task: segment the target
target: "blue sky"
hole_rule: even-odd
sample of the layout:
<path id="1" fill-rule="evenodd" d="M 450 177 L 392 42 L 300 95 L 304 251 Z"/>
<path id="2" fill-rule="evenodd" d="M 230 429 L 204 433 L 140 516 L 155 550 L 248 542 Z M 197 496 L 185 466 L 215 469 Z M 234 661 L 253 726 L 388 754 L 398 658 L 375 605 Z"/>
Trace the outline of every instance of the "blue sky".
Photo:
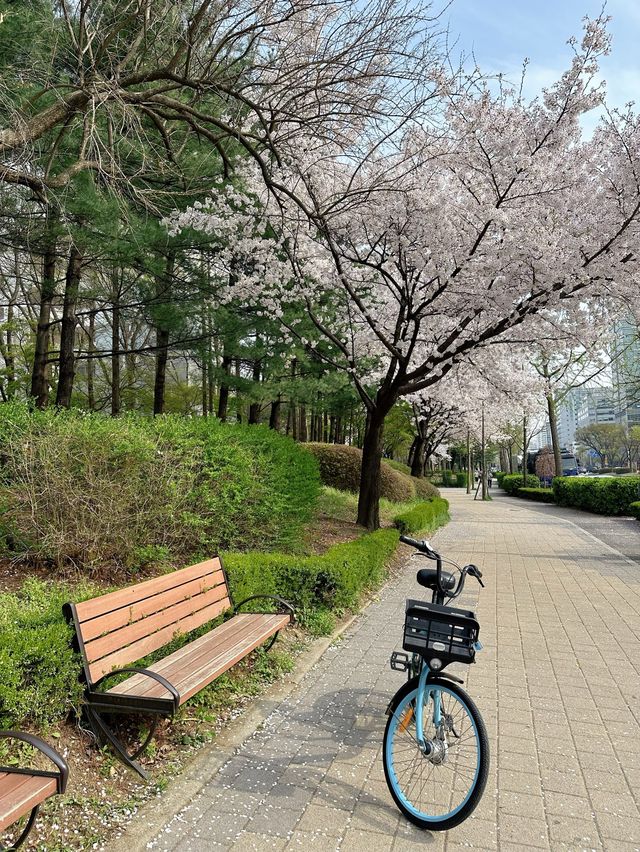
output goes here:
<path id="1" fill-rule="evenodd" d="M 601 0 L 495 0 L 454 0 L 442 17 L 449 22 L 451 36 L 458 36 L 457 49 L 468 54 L 472 50 L 480 67 L 486 73 L 503 72 L 515 81 L 519 80 L 522 61 L 526 56 L 530 60 L 526 93 L 530 96 L 536 95 L 542 86 L 552 83 L 570 63 L 571 51 L 566 42 L 571 35 L 581 38 L 581 21 L 584 16 L 596 17 L 602 6 Z M 602 62 L 602 76 L 606 79 L 610 103 L 619 107 L 632 100 L 640 107 L 640 0 L 608 0 L 605 13 L 612 17 L 609 27 L 613 37 L 613 53 Z M 585 120 L 586 128 L 595 122 L 595 115 L 593 121 Z"/>

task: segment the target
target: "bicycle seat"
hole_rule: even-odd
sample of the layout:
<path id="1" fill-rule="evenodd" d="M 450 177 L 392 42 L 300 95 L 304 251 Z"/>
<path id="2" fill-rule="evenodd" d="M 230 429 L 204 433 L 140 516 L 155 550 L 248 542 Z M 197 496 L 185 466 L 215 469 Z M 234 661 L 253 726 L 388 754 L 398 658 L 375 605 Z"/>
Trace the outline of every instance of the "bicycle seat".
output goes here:
<path id="1" fill-rule="evenodd" d="M 437 569 L 425 568 L 417 571 L 417 582 L 424 587 L 434 590 L 437 590 Z M 452 590 L 455 586 L 456 580 L 454 575 L 449 572 L 443 570 L 441 573 L 441 583 L 443 588 L 447 590 Z"/>

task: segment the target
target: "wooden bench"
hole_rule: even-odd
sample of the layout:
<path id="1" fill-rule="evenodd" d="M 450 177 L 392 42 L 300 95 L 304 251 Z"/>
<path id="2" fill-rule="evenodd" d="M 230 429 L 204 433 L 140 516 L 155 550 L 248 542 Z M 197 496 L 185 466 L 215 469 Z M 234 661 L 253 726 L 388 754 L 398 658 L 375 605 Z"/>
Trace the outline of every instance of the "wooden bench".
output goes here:
<path id="1" fill-rule="evenodd" d="M 0 731 L 0 738 L 17 740 L 27 743 L 45 755 L 57 768 L 51 771 L 20 768 L 13 766 L 0 766 L 0 834 L 29 813 L 29 818 L 20 836 L 6 849 L 15 850 L 23 844 L 33 827 L 40 805 L 47 799 L 57 793 L 63 793 L 66 788 L 68 769 L 66 762 L 54 749 L 37 737 L 26 733 L 14 731 Z"/>
<path id="2" fill-rule="evenodd" d="M 219 557 L 77 604 L 68 603 L 63 607 L 65 616 L 75 629 L 75 644 L 82 657 L 85 688 L 85 713 L 94 732 L 100 741 L 109 743 L 124 762 L 145 778 L 146 773 L 135 760 L 150 742 L 159 718 L 172 716 L 182 704 L 255 649 L 270 639 L 269 649 L 281 629 L 294 620 L 294 611 L 289 603 L 273 595 L 255 595 L 234 606 L 225 572 Z M 132 712 L 152 714 L 154 721 L 145 742 L 131 755 L 104 718 L 105 714 Z M 135 662 L 167 645 L 175 636 L 199 628 L 226 611 L 231 616 L 219 626 L 145 669 L 131 667 Z M 283 611 L 276 613 L 238 612 L 243 605 L 260 598 L 272 599 Z M 110 688 L 104 688 L 106 679 L 117 673 L 127 673 L 130 677 Z"/>

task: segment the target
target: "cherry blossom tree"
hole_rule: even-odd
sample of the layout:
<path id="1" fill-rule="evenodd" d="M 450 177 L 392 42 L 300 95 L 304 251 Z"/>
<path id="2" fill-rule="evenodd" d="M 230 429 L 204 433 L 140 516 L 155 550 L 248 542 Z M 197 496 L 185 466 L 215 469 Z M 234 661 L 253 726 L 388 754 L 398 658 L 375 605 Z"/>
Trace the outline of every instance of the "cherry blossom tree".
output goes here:
<path id="1" fill-rule="evenodd" d="M 575 52 L 570 68 L 535 100 L 527 103 L 518 90 L 505 85 L 452 86 L 451 80 L 441 81 L 441 112 L 419 127 L 404 128 L 403 136 L 383 134 L 349 145 L 310 143 L 273 168 L 267 181 L 255 171 L 244 176 L 249 193 L 214 192 L 209 204 L 175 215 L 170 225 L 174 231 L 187 226 L 224 233 L 231 246 L 227 262 L 239 252 L 251 261 L 235 283 L 249 297 L 262 299 L 266 310 L 280 316 L 283 302 L 300 300 L 319 333 L 333 343 L 334 363 L 349 373 L 368 411 L 357 522 L 371 529 L 378 526 L 379 475 L 384 419 L 398 398 L 425 391 L 474 354 L 502 344 L 522 345 L 549 334 L 560 306 L 593 295 L 638 285 L 636 256 L 640 213 L 640 182 L 636 173 L 636 153 L 640 144 L 640 126 L 631 113 L 608 115 L 591 141 L 581 141 L 579 118 L 603 101 L 603 86 L 597 82 L 598 59 L 610 51 L 605 19 L 586 20 L 582 42 L 571 41 Z"/>

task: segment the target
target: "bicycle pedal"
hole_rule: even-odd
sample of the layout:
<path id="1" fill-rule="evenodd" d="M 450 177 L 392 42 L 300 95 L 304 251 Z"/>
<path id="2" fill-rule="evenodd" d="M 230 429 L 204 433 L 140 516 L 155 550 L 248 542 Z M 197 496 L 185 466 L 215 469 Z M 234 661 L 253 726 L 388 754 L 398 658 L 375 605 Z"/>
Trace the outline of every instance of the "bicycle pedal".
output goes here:
<path id="1" fill-rule="evenodd" d="M 390 664 L 391 670 L 406 672 L 410 666 L 410 658 L 407 653 L 400 651 L 395 651 L 391 653 Z"/>

